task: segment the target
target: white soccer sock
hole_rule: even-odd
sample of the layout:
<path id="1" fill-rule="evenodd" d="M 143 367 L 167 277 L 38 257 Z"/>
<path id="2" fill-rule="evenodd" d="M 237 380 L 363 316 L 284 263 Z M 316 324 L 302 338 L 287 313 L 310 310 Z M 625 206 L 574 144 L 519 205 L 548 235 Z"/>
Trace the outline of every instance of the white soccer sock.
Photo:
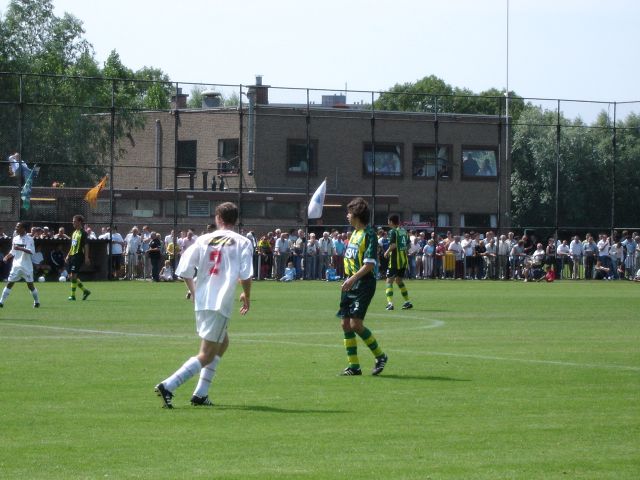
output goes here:
<path id="1" fill-rule="evenodd" d="M 167 390 L 172 392 L 189 379 L 195 375 L 201 370 L 202 366 L 197 357 L 191 357 L 172 375 L 162 382 Z"/>
<path id="2" fill-rule="evenodd" d="M 0 299 L 0 303 L 4 303 L 6 299 L 10 294 L 11 293 L 11 289 L 7 287 L 6 286 L 3 290 L 2 295 Z"/>
<path id="3" fill-rule="evenodd" d="M 221 356 L 216 355 L 211 363 L 207 365 L 200 370 L 200 375 L 198 383 L 195 390 L 193 394 L 200 397 L 204 397 L 208 395 L 209 389 L 215 375 L 218 364 L 221 359 Z"/>
<path id="4" fill-rule="evenodd" d="M 37 288 L 34 288 L 34 289 L 31 293 L 34 299 L 35 304 L 36 303 L 39 303 L 39 296 Z"/>

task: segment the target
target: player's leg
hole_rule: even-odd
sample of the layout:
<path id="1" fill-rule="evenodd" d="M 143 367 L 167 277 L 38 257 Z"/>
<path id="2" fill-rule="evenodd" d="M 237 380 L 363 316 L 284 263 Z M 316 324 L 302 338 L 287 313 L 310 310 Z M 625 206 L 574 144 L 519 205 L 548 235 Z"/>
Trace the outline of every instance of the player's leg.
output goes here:
<path id="1" fill-rule="evenodd" d="M 39 296 L 37 288 L 35 287 L 33 282 L 27 282 L 27 287 L 30 291 L 34 300 L 33 308 L 39 308 L 40 304 L 39 300 Z"/>
<path id="2" fill-rule="evenodd" d="M 208 397 L 209 390 L 216 373 L 218 365 L 222 357 L 228 348 L 229 344 L 229 338 L 227 333 L 224 339 L 217 354 L 214 357 L 212 361 L 201 369 L 199 379 L 196 387 L 193 393 L 192 402 L 194 404 L 194 397 L 197 397 L 195 401 Z"/>
<path id="3" fill-rule="evenodd" d="M 2 308 L 4 303 L 10 294 L 12 288 L 15 284 L 15 279 L 13 282 L 11 279 L 11 273 L 7 284 L 3 290 L 0 299 L 0 308 Z"/>
<path id="4" fill-rule="evenodd" d="M 385 289 L 385 295 L 387 302 L 386 310 L 394 310 L 393 301 L 393 284 L 396 278 L 396 273 L 389 268 L 387 271 Z"/>
<path id="5" fill-rule="evenodd" d="M 404 275 L 404 271 L 399 271 L 399 274 L 395 277 L 395 281 L 400 289 L 400 292 L 404 300 L 404 305 L 403 303 L 402 309 L 409 309 L 413 307 L 412 303 L 409 300 L 408 290 L 403 280 Z"/>

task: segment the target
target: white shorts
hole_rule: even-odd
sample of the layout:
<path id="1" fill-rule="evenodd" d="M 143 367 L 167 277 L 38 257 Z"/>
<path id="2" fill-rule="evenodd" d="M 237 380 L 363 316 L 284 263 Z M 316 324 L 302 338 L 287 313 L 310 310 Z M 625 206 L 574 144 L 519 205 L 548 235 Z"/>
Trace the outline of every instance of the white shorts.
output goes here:
<path id="1" fill-rule="evenodd" d="M 221 312 L 210 310 L 195 311 L 196 319 L 196 329 L 199 336 L 203 339 L 217 343 L 223 343 L 227 331 L 227 326 L 230 319 L 219 313 Z"/>
<path id="2" fill-rule="evenodd" d="M 27 269 L 19 267 L 13 267 L 10 272 L 8 278 L 8 282 L 16 282 L 22 279 L 29 283 L 33 283 L 33 270 L 28 271 Z"/>

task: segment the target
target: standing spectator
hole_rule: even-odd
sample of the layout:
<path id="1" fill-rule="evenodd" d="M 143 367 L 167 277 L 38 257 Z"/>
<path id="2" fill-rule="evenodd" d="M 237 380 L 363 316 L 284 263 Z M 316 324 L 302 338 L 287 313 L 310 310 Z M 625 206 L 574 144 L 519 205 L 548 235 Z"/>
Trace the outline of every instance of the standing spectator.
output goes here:
<path id="1" fill-rule="evenodd" d="M 42 253 L 42 248 L 39 246 L 37 246 L 32 256 L 32 259 L 34 278 L 38 278 L 41 276 L 45 276 L 52 270 L 49 264 L 45 263 L 44 259 L 44 255 Z"/>
<path id="2" fill-rule="evenodd" d="M 343 278 L 344 274 L 344 267 L 343 263 L 346 246 L 342 239 L 342 235 L 337 231 L 332 232 L 332 238 L 334 254 L 332 261 L 333 266 L 336 271 L 336 277 Z"/>
<path id="3" fill-rule="evenodd" d="M 2 292 L 0 299 L 0 308 L 2 308 L 12 289 L 17 281 L 24 280 L 34 300 L 33 307 L 37 309 L 40 305 L 38 291 L 35 287 L 33 281 L 33 268 L 32 257 L 35 250 L 34 242 L 33 238 L 28 235 L 26 227 L 23 222 L 17 222 L 15 229 L 15 235 L 12 241 L 12 250 L 2 259 L 6 263 L 12 261 L 12 266 L 9 274 L 8 281 Z"/>
<path id="4" fill-rule="evenodd" d="M 307 279 L 312 280 L 318 279 L 318 268 L 319 246 L 315 233 L 309 233 L 309 239 L 306 245 L 306 250 L 304 260 L 304 267 L 305 275 Z"/>
<path id="5" fill-rule="evenodd" d="M 524 242 L 520 239 L 512 248 L 510 253 L 511 273 L 511 280 L 521 279 L 522 275 L 522 269 L 525 255 L 524 250 Z"/>
<path id="6" fill-rule="evenodd" d="M 465 278 L 470 279 L 474 278 L 475 272 L 475 241 L 470 233 L 465 233 L 463 238 L 461 241 L 461 245 L 463 249 L 464 257 Z"/>
<path id="7" fill-rule="evenodd" d="M 624 278 L 624 270 L 620 267 L 622 267 L 623 258 L 624 254 L 624 248 L 621 242 L 617 241 L 611 245 L 609 249 L 609 253 L 611 268 L 611 273 L 614 279 L 621 279 L 621 271 Z"/>
<path id="8" fill-rule="evenodd" d="M 580 278 L 579 270 L 582 263 L 583 251 L 583 245 L 578 235 L 575 235 L 572 240 L 569 247 L 572 263 L 572 279 L 576 280 Z"/>
<path id="9" fill-rule="evenodd" d="M 460 242 L 460 236 L 454 236 L 453 241 L 448 244 L 447 251 L 454 253 L 455 263 L 454 278 L 459 279 L 464 278 L 464 251 L 462 246 Z"/>
<path id="10" fill-rule="evenodd" d="M 625 250 L 625 255 L 624 264 L 626 273 L 625 277 L 631 279 L 635 276 L 636 264 L 635 259 L 638 246 L 632 234 L 625 230 L 623 233 L 624 238 L 622 244 Z"/>
<path id="11" fill-rule="evenodd" d="M 289 237 L 288 233 L 284 232 L 276 239 L 274 253 L 274 278 L 277 279 L 281 278 L 283 276 L 285 267 L 288 264 L 289 258 L 290 249 L 288 237 Z"/>
<path id="12" fill-rule="evenodd" d="M 436 246 L 435 245 L 435 241 L 431 238 L 430 238 L 423 249 L 423 261 L 422 259 L 423 267 L 423 278 L 433 278 L 434 272 L 434 263 Z"/>
<path id="13" fill-rule="evenodd" d="M 120 278 L 120 273 L 123 262 L 122 256 L 124 248 L 126 244 L 124 240 L 117 230 L 117 225 L 112 227 L 108 227 L 106 233 L 100 235 L 99 239 L 105 240 L 109 240 L 109 243 L 107 247 L 107 256 L 111 251 L 112 267 L 112 278 L 116 279 Z"/>
<path id="14" fill-rule="evenodd" d="M 570 271 L 573 263 L 571 257 L 571 251 L 567 240 L 562 240 L 561 244 L 557 247 L 556 252 L 558 261 L 560 265 L 558 273 L 561 279 L 567 278 L 564 267 L 568 264 Z"/>
<path id="15" fill-rule="evenodd" d="M 321 279 L 326 279 L 326 270 L 331 266 L 334 253 L 333 241 L 330 237 L 329 232 L 325 231 L 322 237 L 319 242 L 319 274 Z"/>
<path id="16" fill-rule="evenodd" d="M 610 240 L 606 234 L 599 234 L 599 240 L 597 244 L 598 250 L 598 259 L 600 260 L 603 267 L 609 268 L 611 267 L 609 253 L 609 249 L 611 245 Z"/>
<path id="17" fill-rule="evenodd" d="M 148 244 L 147 255 L 149 258 L 151 266 L 151 271 L 152 281 L 156 282 L 160 282 L 160 267 L 162 260 L 162 255 L 161 242 L 156 232 L 150 232 L 150 240 Z"/>
<path id="18" fill-rule="evenodd" d="M 250 299 L 253 251 L 250 241 L 232 230 L 238 218 L 238 208 L 232 203 L 226 202 L 217 206 L 215 216 L 217 231 L 203 236 L 183 254 L 176 273 L 184 279 L 194 299 L 197 331 L 201 339 L 199 353 L 189 359 L 174 373 L 155 387 L 155 391 L 161 397 L 164 408 L 173 408 L 172 400 L 175 390 L 190 378 L 199 373 L 200 377 L 190 403 L 195 406 L 208 406 L 212 405 L 208 395 L 210 385 L 215 375 L 219 361 L 227 349 L 229 342 L 227 328 L 235 299 L 236 283 L 240 283 L 242 287 L 240 314 L 245 315 L 250 310 Z"/>
<path id="19" fill-rule="evenodd" d="M 138 258 L 141 242 L 141 238 L 137 226 L 134 226 L 124 240 L 126 245 L 125 254 L 126 259 L 125 268 L 125 279 L 134 280 L 137 276 L 136 270 L 138 263 Z"/>
<path id="20" fill-rule="evenodd" d="M 141 276 L 144 280 L 148 277 L 151 269 L 150 266 L 150 258 L 147 254 L 149 248 L 149 244 L 151 240 L 151 231 L 149 225 L 144 225 L 140 233 L 141 238 L 140 255 L 139 260 L 140 264 Z"/>
<path id="21" fill-rule="evenodd" d="M 304 278 L 303 265 L 306 243 L 306 238 L 303 230 L 299 228 L 296 240 L 292 246 L 292 252 L 294 264 L 296 271 L 296 278 L 300 279 Z"/>
<path id="22" fill-rule="evenodd" d="M 69 240 L 70 238 L 65 232 L 65 228 L 63 227 L 59 227 L 58 231 L 59 232 L 52 237 L 55 239 Z"/>
<path id="23" fill-rule="evenodd" d="M 379 272 L 379 276 L 383 277 L 388 268 L 388 259 L 384 255 L 389 247 L 389 241 L 387 232 L 384 229 L 380 228 L 377 233 L 378 240 L 378 248 Z"/>
<path id="24" fill-rule="evenodd" d="M 56 248 L 50 252 L 50 264 L 52 268 L 53 273 L 59 278 L 61 272 L 65 269 L 65 255 L 63 251 L 63 246 L 59 243 Z"/>
<path id="25" fill-rule="evenodd" d="M 593 278 L 593 270 L 598 253 L 598 248 L 591 234 L 587 234 L 584 242 L 583 243 L 583 254 L 584 274 L 584 278 L 589 280 Z"/>
<path id="26" fill-rule="evenodd" d="M 485 249 L 486 251 L 484 256 L 485 268 L 486 275 L 483 277 L 486 279 L 497 279 L 497 263 L 498 245 L 497 247 L 495 236 L 491 236 L 490 240 L 487 242 L 485 242 Z"/>

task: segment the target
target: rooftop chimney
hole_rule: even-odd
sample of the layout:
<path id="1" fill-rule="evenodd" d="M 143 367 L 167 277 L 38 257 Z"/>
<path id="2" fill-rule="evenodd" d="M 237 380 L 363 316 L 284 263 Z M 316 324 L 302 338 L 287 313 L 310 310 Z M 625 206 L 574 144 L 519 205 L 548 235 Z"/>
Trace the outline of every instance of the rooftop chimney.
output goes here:
<path id="1" fill-rule="evenodd" d="M 187 108 L 187 102 L 188 94 L 182 94 L 182 88 L 177 88 L 177 95 L 175 94 L 171 96 L 171 109 L 183 109 Z"/>
<path id="2" fill-rule="evenodd" d="M 255 104 L 260 105 L 260 104 L 265 105 L 269 104 L 268 95 L 269 85 L 262 85 L 262 75 L 256 75 L 256 80 L 255 85 L 249 87 L 248 95 L 255 94 Z"/>

